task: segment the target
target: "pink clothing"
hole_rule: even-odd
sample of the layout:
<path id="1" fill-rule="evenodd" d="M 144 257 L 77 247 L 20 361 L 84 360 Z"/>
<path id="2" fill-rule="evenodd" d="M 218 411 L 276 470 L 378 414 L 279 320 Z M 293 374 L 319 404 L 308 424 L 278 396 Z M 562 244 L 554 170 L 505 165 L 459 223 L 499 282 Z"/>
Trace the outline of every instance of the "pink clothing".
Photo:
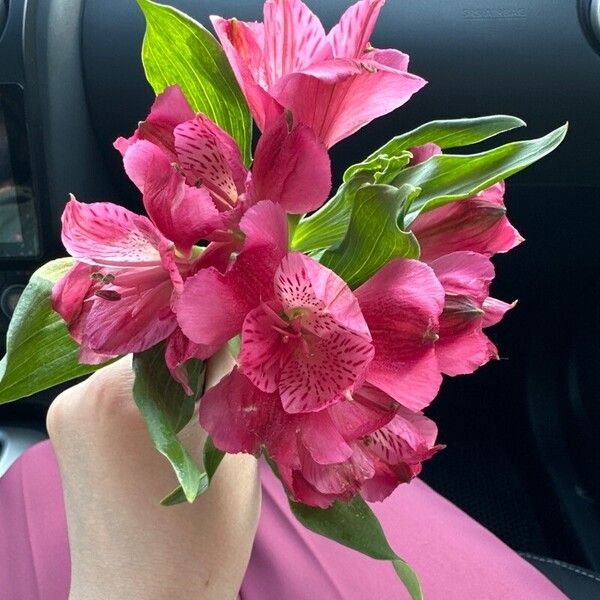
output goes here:
<path id="1" fill-rule="evenodd" d="M 411 485 L 403 485 L 385 502 L 372 504 L 394 549 L 413 566 L 421 580 L 426 600 L 566 600 L 565 596 L 538 572 L 484 528 L 417 479 Z M 261 519 L 251 559 L 240 593 L 241 600 L 396 600 L 408 597 L 390 565 L 370 559 L 305 530 L 291 516 L 281 485 L 265 466 L 262 470 L 263 502 Z M 50 443 L 42 442 L 23 455 L 0 481 L 0 600 L 67 600 L 69 586 L 69 550 L 59 472 Z"/>

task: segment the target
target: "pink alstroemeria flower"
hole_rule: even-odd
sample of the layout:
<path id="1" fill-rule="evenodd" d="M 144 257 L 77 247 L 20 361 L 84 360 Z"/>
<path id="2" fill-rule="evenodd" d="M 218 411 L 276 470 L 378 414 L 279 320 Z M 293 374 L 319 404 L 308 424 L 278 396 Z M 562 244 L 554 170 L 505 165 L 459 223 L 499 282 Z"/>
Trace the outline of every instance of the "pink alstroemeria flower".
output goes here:
<path id="1" fill-rule="evenodd" d="M 239 225 L 246 238 L 241 252 L 227 273 L 205 268 L 188 279 L 175 309 L 184 334 L 197 343 L 218 345 L 241 332 L 241 347 L 236 368 L 202 397 L 199 420 L 222 451 L 258 453 L 265 446 L 294 499 L 317 506 L 328 506 L 335 500 L 347 500 L 364 489 L 369 498 L 383 499 L 400 483 L 409 480 L 419 472 L 421 461 L 435 453 L 433 428 L 421 430 L 422 423 L 430 423 L 421 415 L 399 405 L 398 399 L 413 408 L 426 406 L 436 394 L 441 378 L 434 349 L 445 293 L 432 269 L 419 261 L 399 259 L 385 266 L 353 295 L 344 282 L 326 268 L 300 253 L 287 253 L 287 227 L 281 208 L 263 201 L 246 212 Z"/>
<path id="2" fill-rule="evenodd" d="M 455 252 L 434 260 L 431 265 L 445 291 L 445 304 L 440 320 L 439 339 L 436 343 L 435 349 L 440 368 L 443 373 L 451 376 L 471 373 L 491 359 L 499 357 L 496 347 L 483 332 L 483 328 L 497 324 L 508 310 L 515 305 L 489 297 L 489 288 L 495 274 L 493 265 L 487 257 L 473 252 Z"/>
<path id="3" fill-rule="evenodd" d="M 240 370 L 260 391 L 267 393 L 278 392 L 283 408 L 290 413 L 318 411 L 341 400 L 359 384 L 373 355 L 371 336 L 356 299 L 344 281 L 314 260 L 300 253 L 288 253 L 287 224 L 283 210 L 271 202 L 263 201 L 248 210 L 240 222 L 240 229 L 247 238 L 232 267 L 224 275 L 214 268 L 202 270 L 186 281 L 183 292 L 176 305 L 177 317 L 184 334 L 194 342 L 204 345 L 220 345 L 241 332 Z"/>
<path id="4" fill-rule="evenodd" d="M 506 216 L 506 209 L 504 202 L 505 182 L 500 182 L 467 199 L 447 204 L 418 216 L 412 224 L 411 229 L 418 239 L 421 250 L 421 260 L 430 262 L 444 255 L 459 251 L 472 251 L 488 256 L 507 252 L 522 242 L 523 238 L 511 224 Z M 441 154 L 441 149 L 436 144 L 427 144 L 411 149 L 413 156 L 411 164 L 418 164 L 437 154 Z"/>
<path id="5" fill-rule="evenodd" d="M 69 254 L 78 261 L 54 286 L 52 294 L 53 308 L 67 322 L 71 336 L 80 344 L 80 361 L 87 363 L 99 363 L 115 356 L 146 350 L 167 338 L 166 361 L 175 378 L 186 386 L 185 375 L 180 365 L 193 356 L 206 359 L 216 348 L 198 346 L 185 338 L 179 329 L 171 304 L 175 295 L 182 291 L 184 279 L 196 269 L 194 257 L 185 258 L 175 251 L 175 247 L 147 217 L 137 215 L 120 206 L 108 202 L 84 204 L 71 197 L 65 208 L 62 218 L 62 241 Z"/>
<path id="6" fill-rule="evenodd" d="M 420 413 L 414 413 L 400 406 L 390 397 L 369 385 L 363 386 L 352 394 L 352 399 L 345 399 L 318 412 L 290 414 L 284 411 L 277 393 L 265 393 L 252 384 L 236 366 L 233 372 L 205 394 L 200 405 L 200 423 L 211 435 L 216 446 L 228 452 L 243 452 L 258 455 L 263 447 L 274 462 L 291 496 L 297 501 L 325 508 L 337 500 L 348 500 L 360 492 L 367 500 L 383 500 L 401 483 L 408 482 L 420 472 L 421 464 L 443 446 L 435 445 L 437 430 L 434 424 Z"/>
<path id="7" fill-rule="evenodd" d="M 431 402 L 438 393 L 442 379 L 435 352 L 435 343 L 438 339 L 439 321 L 444 304 L 444 290 L 432 269 L 418 260 L 396 259 L 387 264 L 354 292 L 372 336 L 376 354 L 367 371 L 366 381 L 383 391 L 407 408 L 414 411 L 421 410 Z"/>
<path id="8" fill-rule="evenodd" d="M 151 218 L 168 238 L 175 242 L 180 252 L 187 253 L 200 239 L 227 242 L 237 238 L 237 225 L 244 211 L 257 201 L 267 199 L 280 204 L 287 212 L 299 214 L 318 209 L 326 199 L 331 187 L 330 161 L 326 149 L 309 128 L 298 124 L 290 130 L 284 115 L 272 122 L 258 142 L 251 174 L 244 165 L 238 145 L 229 135 L 204 115 L 194 113 L 179 87 L 171 86 L 157 97 L 148 116 L 129 139 L 119 138 L 114 145 L 122 154 L 126 172 L 142 193 L 145 208 Z M 179 226 L 184 221 L 187 227 Z"/>
<path id="9" fill-rule="evenodd" d="M 345 420 L 352 415 L 345 414 L 360 407 L 362 414 L 367 410 L 377 415 L 374 408 L 377 391 L 366 387 L 353 394 L 353 405 L 348 402 L 336 407 L 338 414 L 333 418 L 346 443 L 348 457 L 342 461 L 325 461 L 304 446 L 298 445 L 300 468 L 291 468 L 277 463 L 283 480 L 296 499 L 304 503 L 325 508 L 335 500 L 349 501 L 357 492 L 369 501 L 382 501 L 392 493 L 398 485 L 409 482 L 420 473 L 422 462 L 430 458 L 444 446 L 436 445 L 437 427 L 420 412 L 414 413 L 400 406 L 393 411 L 383 412 L 387 421 L 374 429 L 367 430 L 374 422 L 364 421 L 362 435 L 356 438 L 345 425 Z M 379 392 L 378 402 L 392 402 L 390 398 Z M 320 432 L 322 444 L 325 439 L 324 432 Z"/>
<path id="10" fill-rule="evenodd" d="M 400 406 L 397 413 L 390 423 L 361 440 L 361 449 L 374 464 L 375 472 L 373 477 L 364 482 L 361 491 L 362 496 L 369 501 L 382 501 L 392 493 L 400 483 L 408 482 L 419 475 L 422 469 L 422 463 L 444 448 L 443 444 L 436 444 L 437 430 L 435 423 L 420 412 L 412 412 Z"/>
<path id="11" fill-rule="evenodd" d="M 259 127 L 263 131 L 267 130 L 271 121 L 278 116 L 282 108 L 291 111 L 294 121 L 308 125 L 329 148 L 374 119 L 390 112 L 402 105 L 427 82 L 407 72 L 408 56 L 394 49 L 377 50 L 368 43 L 385 0 L 362 0 L 349 8 L 328 35 L 319 20 L 301 0 L 267 0 L 264 5 L 264 23 L 248 22 L 211 17 L 215 29 Z"/>

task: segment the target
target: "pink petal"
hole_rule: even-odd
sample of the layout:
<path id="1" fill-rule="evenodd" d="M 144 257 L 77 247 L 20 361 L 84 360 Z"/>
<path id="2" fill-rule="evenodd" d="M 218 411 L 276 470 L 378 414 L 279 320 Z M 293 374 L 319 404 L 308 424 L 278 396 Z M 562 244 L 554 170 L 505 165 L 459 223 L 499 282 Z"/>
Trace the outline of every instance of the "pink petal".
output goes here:
<path id="1" fill-rule="evenodd" d="M 488 297 L 483 303 L 482 307 L 484 312 L 483 321 L 483 328 L 498 324 L 502 319 L 507 311 L 515 307 L 516 305 L 516 301 L 510 304 L 494 298 Z"/>
<path id="2" fill-rule="evenodd" d="M 382 457 L 391 462 L 404 462 L 410 464 L 415 464 L 430 458 L 440 448 L 435 446 L 438 431 L 435 423 L 420 412 L 412 412 L 401 407 L 396 416 L 383 429 L 388 432 L 387 443 L 382 436 L 380 442 L 387 447 L 387 452 L 383 452 Z"/>
<path id="3" fill-rule="evenodd" d="M 179 87 L 175 85 L 166 88 L 162 93 L 157 96 L 153 104 L 149 115 L 145 121 L 141 122 L 134 135 L 127 139 L 123 138 L 117 139 L 114 146 L 124 156 L 128 148 L 138 140 L 146 140 L 153 143 L 166 153 L 169 160 L 174 161 L 175 157 L 173 130 L 177 125 L 194 117 L 194 113 L 183 93 Z"/>
<path id="4" fill-rule="evenodd" d="M 91 276 L 95 270 L 92 266 L 82 263 L 76 262 L 63 277 L 60 278 L 53 287 L 52 292 L 52 308 L 69 324 L 77 318 L 81 311 L 84 300 L 94 283 Z"/>
<path id="5" fill-rule="evenodd" d="M 218 349 L 218 347 L 212 346 L 202 346 L 194 343 L 184 336 L 180 329 L 176 329 L 174 333 L 168 338 L 165 350 L 165 362 L 173 378 L 180 383 L 188 395 L 192 395 L 193 391 L 189 384 L 185 363 L 193 358 L 204 360 L 210 358 Z"/>
<path id="6" fill-rule="evenodd" d="M 503 185 L 496 184 L 474 197 L 461 201 L 448 204 L 418 216 L 411 227 L 419 241 L 421 248 L 421 258 L 429 262 L 447 254 L 459 251 L 472 251 L 488 256 L 509 251 L 524 240 L 506 217 L 506 210 L 503 200 Z"/>
<path id="7" fill-rule="evenodd" d="M 80 203 L 72 195 L 62 215 L 62 241 L 69 254 L 81 261 L 92 264 L 120 266 L 133 265 L 155 265 L 160 263 L 159 245 L 164 238 L 152 223 L 146 218 L 135 214 L 120 206 L 108 202 L 87 204 Z"/>
<path id="8" fill-rule="evenodd" d="M 364 373 L 373 356 L 373 347 L 370 340 L 349 331 L 337 330 L 322 337 L 305 335 L 306 350 L 299 344 L 281 371 L 279 390 L 282 404 L 285 411 L 289 413 L 301 413 L 319 411 L 342 400 L 345 394 L 363 381 Z"/>
<path id="9" fill-rule="evenodd" d="M 282 335 L 273 327 L 277 326 L 281 327 L 281 318 L 277 317 L 273 308 L 267 311 L 261 306 L 248 313 L 244 321 L 241 339 L 241 348 L 238 360 L 242 372 L 262 391 L 271 393 L 277 390 L 281 365 L 289 351 L 289 344 L 282 343 Z M 287 323 L 283 322 L 284 328 Z"/>
<path id="10" fill-rule="evenodd" d="M 97 267 L 77 262 L 54 286 L 52 290 L 52 307 L 66 321 L 70 335 L 77 343 L 81 344 L 85 329 L 87 319 L 93 303 L 90 299 L 96 289 L 100 288 L 101 284 L 92 279 L 92 274 L 99 271 Z M 101 364 L 116 356 L 113 354 L 105 354 L 96 352 L 84 345 L 80 345 L 79 362 L 85 364 Z"/>
<path id="11" fill-rule="evenodd" d="M 421 472 L 421 465 L 410 465 L 401 463 L 392 467 L 379 463 L 376 467 L 375 475 L 364 482 L 360 491 L 362 497 L 369 502 L 379 502 L 384 500 L 392 494 L 400 484 L 408 483 Z"/>
<path id="12" fill-rule="evenodd" d="M 442 382 L 441 369 L 435 352 L 433 348 L 433 340 L 424 341 L 419 345 L 416 339 L 412 340 L 412 344 L 406 343 L 401 346 L 400 335 L 395 341 L 388 344 L 381 342 L 377 345 L 381 356 L 374 359 L 373 363 L 366 376 L 368 382 L 390 395 L 401 404 L 415 410 L 428 406 L 438 393 Z"/>
<path id="13" fill-rule="evenodd" d="M 344 282 L 332 272 L 311 259 L 299 253 L 292 253 L 284 258 L 275 276 L 275 288 L 280 304 L 268 305 L 264 303 L 246 317 L 242 335 L 242 348 L 239 359 L 244 373 L 263 391 L 272 392 L 279 386 L 284 408 L 290 413 L 320 410 L 329 404 L 337 402 L 345 391 L 351 389 L 361 377 L 373 353 L 368 330 L 355 298 Z M 302 333 L 290 329 L 292 324 L 277 314 L 281 307 L 288 311 L 288 317 L 296 312 L 301 320 Z"/>
<path id="14" fill-rule="evenodd" d="M 278 401 L 276 394 L 266 394 L 258 389 L 235 368 L 232 372 L 224 377 L 218 384 L 207 391 L 201 399 L 199 416 L 201 425 L 211 436 L 216 447 L 228 453 L 244 452 L 254 454 L 258 452 L 267 432 L 270 428 L 270 423 L 277 410 Z"/>
<path id="15" fill-rule="evenodd" d="M 361 58 L 372 61 L 399 71 L 407 71 L 409 63 L 409 56 L 406 54 L 396 49 L 373 49 L 367 51 Z"/>
<path id="16" fill-rule="evenodd" d="M 352 394 L 352 399 L 347 399 L 330 407 L 327 411 L 334 422 L 337 429 L 347 441 L 353 441 L 363 437 L 379 429 L 385 425 L 395 416 L 399 406 L 391 397 L 368 384 L 364 384 Z"/>
<path id="17" fill-rule="evenodd" d="M 322 24 L 304 3 L 299 0 L 267 0 L 264 5 L 264 64 L 267 87 L 271 85 L 283 76 L 300 70 L 308 66 L 318 58 L 327 58 L 330 51 Z"/>
<path id="18" fill-rule="evenodd" d="M 464 251 L 456 252 L 440 257 L 432 262 L 431 266 L 443 287 L 446 294 L 467 297 L 480 307 L 489 294 L 489 286 L 495 275 L 494 267 L 487 257 L 477 253 Z"/>
<path id="19" fill-rule="evenodd" d="M 87 364 L 94 365 L 101 364 L 117 357 L 118 356 L 110 354 L 108 355 L 95 352 L 89 348 L 85 346 L 80 346 L 79 359 L 80 364 Z"/>
<path id="20" fill-rule="evenodd" d="M 155 125 L 161 125 L 166 129 L 174 129 L 178 124 L 193 118 L 195 114 L 179 85 L 171 85 L 162 92 L 158 94 L 153 104 L 149 115 L 146 122 Z"/>
<path id="21" fill-rule="evenodd" d="M 225 272 L 230 264 L 231 253 L 237 249 L 237 244 L 234 242 L 211 242 L 206 247 L 198 259 L 194 263 L 195 272 L 196 272 L 204 268 L 213 267 L 221 272 Z"/>
<path id="22" fill-rule="evenodd" d="M 327 150 L 311 130 L 301 124 L 288 131 L 286 120 L 282 117 L 270 125 L 260 139 L 256 149 L 252 173 L 253 192 L 257 200 L 268 199 L 280 204 L 288 213 L 301 214 L 318 209 L 328 197 L 331 187 L 331 167 Z"/>
<path id="23" fill-rule="evenodd" d="M 451 376 L 470 374 L 491 360 L 498 358 L 498 352 L 494 345 L 481 330 L 482 324 L 480 320 L 471 323 L 470 327 L 457 331 L 444 327 L 441 331 L 440 339 L 436 345 L 436 350 L 439 367 L 444 374 Z"/>
<path id="24" fill-rule="evenodd" d="M 282 258 L 287 254 L 288 242 L 288 234 L 287 219 L 283 209 L 270 201 L 262 201 L 247 210 L 240 222 L 239 228 L 246 236 L 243 248 L 244 252 L 258 250 L 273 255 L 269 265 L 278 265 Z"/>
<path id="25" fill-rule="evenodd" d="M 347 9 L 340 19 L 339 23 L 333 28 L 327 36 L 333 50 L 334 58 L 360 58 L 366 50 L 381 9 L 385 0 L 361 0 Z"/>
<path id="26" fill-rule="evenodd" d="M 192 186 L 203 185 L 212 193 L 216 200 L 221 200 L 227 204 L 235 204 L 239 195 L 243 192 L 246 178 L 246 170 L 244 166 L 239 148 L 235 140 L 204 115 L 198 115 L 195 119 L 188 121 L 177 126 L 174 131 L 175 141 L 175 146 L 181 168 L 186 176 L 187 183 Z"/>
<path id="27" fill-rule="evenodd" d="M 484 312 L 483 304 L 488 297 L 489 286 L 494 276 L 494 269 L 489 259 L 482 255 L 471 252 L 456 252 L 432 261 L 432 267 L 446 291 L 444 311 L 440 319 L 440 338 L 436 345 L 436 352 L 441 371 L 450 376 L 471 373 L 491 359 L 498 357 L 496 348 L 482 332 Z"/>
<path id="28" fill-rule="evenodd" d="M 195 343 L 206 345 L 221 345 L 239 333 L 246 314 L 256 306 L 257 296 L 244 285 L 244 281 L 228 272 L 224 275 L 212 267 L 200 271 L 186 280 L 182 294 L 174 304 L 178 322 L 184 334 Z"/>
<path id="29" fill-rule="evenodd" d="M 273 86 L 271 92 L 276 100 L 293 114 L 294 120 L 311 127 L 328 148 L 347 137 L 374 119 L 390 112 L 402 105 L 425 84 L 424 80 L 405 71 L 401 71 L 371 60 L 334 59 L 314 64 L 300 72 L 286 75 Z"/>
<path id="30" fill-rule="evenodd" d="M 317 413 L 312 413 L 303 417 L 300 435 L 301 442 L 312 458 L 316 463 L 324 465 L 344 462 L 352 456 L 352 450 L 338 430 L 328 411 L 322 411 Z"/>
<path id="31" fill-rule="evenodd" d="M 302 331 L 299 338 L 288 340 L 293 349 L 282 367 L 279 388 L 284 409 L 290 413 L 318 411 L 338 401 L 361 380 L 373 354 L 370 334 L 356 300 L 344 281 L 331 271 L 310 258 L 298 253 L 290 253 L 282 261 L 275 275 L 275 292 L 289 318 L 300 319 Z"/>
<path id="32" fill-rule="evenodd" d="M 342 278 L 313 259 L 298 252 L 288 254 L 282 262 L 275 277 L 275 290 L 278 298 L 284 307 L 289 310 L 302 307 L 310 309 L 310 313 L 304 316 L 303 325 L 318 336 L 330 330 L 335 332 L 340 326 L 356 333 L 370 340 L 369 330 L 356 297 Z"/>
<path id="33" fill-rule="evenodd" d="M 188 254 L 192 246 L 222 225 L 222 219 L 208 191 L 204 188 L 189 187 L 185 182 L 185 178 L 174 169 L 165 154 L 154 144 L 142 140 L 132 145 L 127 151 L 124 157 L 124 164 L 126 172 L 143 194 L 144 205 L 151 219 L 166 237 L 174 242 L 182 253 Z"/>
<path id="34" fill-rule="evenodd" d="M 293 498 L 297 501 L 310 506 L 315 506 L 321 508 L 328 508 L 335 501 L 339 499 L 338 495 L 332 494 L 323 494 L 319 492 L 307 481 L 299 470 L 288 470 L 280 468 L 280 475 L 289 471 L 289 476 L 284 480 L 289 480 L 289 484 L 287 484 Z"/>
<path id="35" fill-rule="evenodd" d="M 281 114 L 282 108 L 260 84 L 266 85 L 262 51 L 264 42 L 263 29 L 262 23 L 245 23 L 235 19 L 227 20 L 212 15 L 211 21 L 249 106 L 253 116 L 260 130 L 264 130 L 267 124 Z"/>
<path id="36" fill-rule="evenodd" d="M 348 500 L 359 490 L 362 482 L 374 476 L 375 472 L 372 462 L 361 452 L 353 453 L 349 459 L 341 463 L 333 464 L 320 464 L 314 460 L 310 454 L 301 447 L 300 454 L 302 475 L 320 494 L 335 495 L 338 500 Z"/>
<path id="37" fill-rule="evenodd" d="M 434 445 L 438 430 L 434 422 L 427 418 L 421 413 L 415 413 L 401 408 L 396 417 L 380 430 L 366 437 L 362 442 L 362 449 L 374 463 L 375 476 L 364 482 L 361 491 L 362 495 L 369 501 L 382 501 L 393 492 L 398 485 L 409 481 L 421 471 L 421 462 L 427 460 L 444 446 Z"/>
<path id="38" fill-rule="evenodd" d="M 262 201 L 248 209 L 240 221 L 239 227 L 246 237 L 241 250 L 227 275 L 232 282 L 237 286 L 239 294 L 246 298 L 249 304 L 254 308 L 262 301 L 267 302 L 273 299 L 274 294 L 273 285 L 274 274 L 282 259 L 287 254 L 288 238 L 287 218 L 284 211 L 278 206 L 268 201 Z"/>
<path id="39" fill-rule="evenodd" d="M 177 326 L 175 316 L 170 310 L 172 287 L 170 279 L 156 285 L 154 273 L 149 272 L 143 276 L 137 272 L 138 288 L 119 288 L 120 298 L 116 300 L 97 297 L 93 300 L 93 305 L 87 317 L 82 340 L 82 345 L 100 353 L 117 355 L 144 351 L 165 339 L 174 332 Z"/>
<path id="40" fill-rule="evenodd" d="M 213 267 L 201 271 L 186 280 L 182 296 L 175 304 L 178 320 L 184 334 L 196 343 L 208 345 L 220 345 L 240 333 L 245 316 L 260 304 L 261 300 L 269 301 L 273 295 L 273 279 L 275 271 L 287 249 L 287 223 L 285 215 L 281 209 L 266 200 L 250 208 L 240 222 L 240 228 L 246 236 L 243 248 L 230 270 L 223 274 Z"/>
<path id="41" fill-rule="evenodd" d="M 217 16 L 211 16 L 211 21 L 221 42 L 224 47 L 230 46 L 238 58 L 250 73 L 253 79 L 259 82 L 265 79 L 263 62 L 264 34 L 264 27 L 262 22 L 244 22 L 235 18 L 227 20 Z M 238 63 L 234 62 L 232 66 L 235 72 Z M 226 53 L 230 59 L 230 53 Z"/>
<path id="42" fill-rule="evenodd" d="M 161 262 L 163 269 L 167 272 L 173 288 L 173 296 L 177 297 L 182 293 L 184 277 L 182 271 L 186 273 L 190 270 L 190 265 L 188 261 L 182 262 L 178 257 L 176 249 L 171 243 L 164 243 L 160 245 L 159 249 L 161 256 Z"/>
<path id="43" fill-rule="evenodd" d="M 373 337 L 375 356 L 367 372 L 367 381 L 410 409 L 418 410 L 428 405 L 438 392 L 441 379 L 434 348 L 440 316 L 444 301 L 444 291 L 430 268 L 419 261 L 402 259 L 396 259 L 385 266 L 355 292 Z"/>
<path id="44" fill-rule="evenodd" d="M 442 154 L 442 150 L 437 144 L 431 143 L 427 143 L 420 146 L 414 147 L 410 149 L 411 154 L 412 152 L 413 157 L 410 162 L 410 166 L 419 164 L 425 161 L 434 156 Z"/>

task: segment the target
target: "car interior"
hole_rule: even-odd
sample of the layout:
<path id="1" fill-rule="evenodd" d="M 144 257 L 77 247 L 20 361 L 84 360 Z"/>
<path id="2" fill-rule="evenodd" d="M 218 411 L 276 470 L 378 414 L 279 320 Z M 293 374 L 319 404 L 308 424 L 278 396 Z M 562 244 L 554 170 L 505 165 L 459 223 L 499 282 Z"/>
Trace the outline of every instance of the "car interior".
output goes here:
<path id="1" fill-rule="evenodd" d="M 498 256 L 494 296 L 519 303 L 490 335 L 500 348 L 501 359 L 483 368 L 473 377 L 448 379 L 427 414 L 439 424 L 441 442 L 448 446 L 424 467 L 423 479 L 544 572 L 570 599 L 600 598 L 600 383 L 600 253 L 598 249 L 600 213 L 600 119 L 597 114 L 600 95 L 600 0 L 468 0 L 388 0 L 373 42 L 378 47 L 397 47 L 411 55 L 411 70 L 431 82 L 406 105 L 333 148 L 334 186 L 340 183 L 344 168 L 362 159 L 392 136 L 434 119 L 513 114 L 528 122 L 526 137 L 535 137 L 569 120 L 569 135 L 556 153 L 508 182 L 506 200 L 510 219 L 527 241 L 508 256 Z M 139 57 L 145 22 L 135 0 L 0 0 L 0 326 L 3 338 L 14 308 L 31 272 L 46 261 L 64 254 L 60 241 L 60 215 L 70 192 L 83 201 L 110 200 L 139 211 L 141 198 L 124 173 L 112 140 L 132 131 L 154 100 Z M 57 390 L 52 390 L 0 408 L 0 476 L 25 449 L 45 437 L 45 413 Z M 262 0 L 169 0 L 210 29 L 209 14 L 259 20 Z M 307 4 L 320 14 L 326 27 L 331 26 L 348 4 L 346 0 L 307 0 Z"/>

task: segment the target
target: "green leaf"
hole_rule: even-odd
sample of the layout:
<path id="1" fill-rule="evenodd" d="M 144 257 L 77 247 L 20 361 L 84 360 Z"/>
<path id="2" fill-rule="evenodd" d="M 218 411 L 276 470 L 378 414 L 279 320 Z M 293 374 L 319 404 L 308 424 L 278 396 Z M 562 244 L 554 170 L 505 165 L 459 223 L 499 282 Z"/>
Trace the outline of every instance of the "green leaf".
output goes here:
<path id="1" fill-rule="evenodd" d="M 219 449 L 214 444 L 212 438 L 208 436 L 204 445 L 204 466 L 209 479 L 211 481 L 213 477 L 225 454 L 226 453 Z"/>
<path id="2" fill-rule="evenodd" d="M 414 147 L 429 143 L 435 143 L 443 149 L 462 147 L 478 143 L 499 134 L 524 126 L 525 122 L 516 117 L 504 115 L 495 115 L 486 117 L 446 120 L 439 120 L 427 123 L 409 132 L 394 137 L 383 146 L 371 154 L 364 162 L 375 159 L 382 155 L 395 156 Z"/>
<path id="3" fill-rule="evenodd" d="M 142 50 L 142 59 L 147 79 L 157 95 L 170 85 L 179 84 L 195 111 L 204 113 L 229 133 L 239 143 L 246 166 L 251 162 L 252 121 L 248 107 L 223 50 L 213 35 L 200 24 L 175 8 L 158 4 L 149 0 L 137 0 L 146 20 L 146 29 Z"/>
<path id="4" fill-rule="evenodd" d="M 389 545 L 379 522 L 376 516 L 360 496 L 356 496 L 348 503 L 336 502 L 330 507 L 326 509 L 308 506 L 290 500 L 290 506 L 293 513 L 302 525 L 314 532 L 360 552 L 375 559 L 391 561 L 398 575 L 414 600 L 422 600 L 423 596 L 417 577 L 407 563 L 398 557 Z"/>
<path id="5" fill-rule="evenodd" d="M 355 195 L 350 223 L 342 242 L 322 255 L 320 262 L 334 271 L 348 283 L 351 288 L 355 288 L 370 277 L 388 262 L 396 257 L 418 258 L 420 252 L 417 240 L 412 232 L 402 231 L 398 225 L 402 212 L 419 196 L 420 190 L 409 186 L 396 187 L 380 184 L 364 185 Z"/>
<path id="6" fill-rule="evenodd" d="M 420 583 L 416 574 L 406 562 L 400 559 L 392 560 L 392 564 L 398 576 L 402 581 L 413 600 L 423 600 L 423 595 Z"/>
<path id="7" fill-rule="evenodd" d="M 188 502 L 193 502 L 195 498 L 208 487 L 208 478 L 198 467 L 179 440 L 177 434 L 190 420 L 194 412 L 196 401 L 203 388 L 204 376 L 204 364 L 198 360 L 188 361 L 187 366 L 189 382 L 195 394 L 187 396 L 180 384 L 172 378 L 166 366 L 164 356 L 164 345 L 162 343 L 144 352 L 134 355 L 133 364 L 135 379 L 133 389 L 133 397 L 145 421 L 154 445 L 170 462 L 181 485 L 184 495 Z M 169 503 L 169 498 L 176 492 L 173 492 L 162 501 Z"/>
<path id="8" fill-rule="evenodd" d="M 203 475 L 203 481 L 201 487 L 207 489 L 225 453 L 215 447 L 210 436 L 205 439 L 204 452 L 204 467 L 206 472 Z M 170 506 L 182 503 L 188 501 L 183 490 L 182 486 L 178 486 L 169 494 L 161 500 L 161 504 L 165 506 Z"/>
<path id="9" fill-rule="evenodd" d="M 357 190 L 366 183 L 384 183 L 399 186 L 407 184 L 422 190 L 405 221 L 405 226 L 409 225 L 419 213 L 455 201 L 465 199 L 525 168 L 553 151 L 564 140 L 568 125 L 564 125 L 542 138 L 510 143 L 491 150 L 471 155 L 437 155 L 418 165 L 406 168 L 402 165 L 404 158 L 396 165 L 386 153 L 377 156 L 371 155 L 363 162 L 352 166 L 346 171 L 344 183 L 333 198 L 320 210 L 302 220 L 296 229 L 292 243 L 292 249 L 311 253 L 338 243 L 344 236 L 350 222 L 350 217 Z M 480 141 L 496 132 L 518 126 L 522 122 L 512 117 L 492 117 L 490 122 L 474 119 L 446 122 L 454 125 L 445 131 L 431 123 L 390 141 L 389 145 L 395 144 L 393 151 L 404 152 L 403 146 L 432 141 L 442 145 L 455 146 Z M 427 140 L 426 134 L 436 135 L 435 139 Z M 474 129 L 468 130 L 469 122 Z"/>
<path id="10" fill-rule="evenodd" d="M 404 224 L 408 225 L 422 212 L 430 210 L 451 202 L 468 198 L 525 168 L 553 151 L 562 141 L 567 133 L 567 124 L 541 138 L 510 143 L 491 150 L 472 155 L 437 155 L 415 166 L 405 169 L 394 179 L 393 184 L 398 186 L 406 184 L 421 188 L 421 193 L 410 209 Z"/>
<path id="11" fill-rule="evenodd" d="M 395 175 L 408 165 L 413 156 L 408 150 L 402 150 L 396 155 L 381 154 L 376 156 L 372 156 L 360 163 L 351 166 L 344 172 L 343 181 L 347 182 L 359 175 L 363 177 L 363 182 L 372 183 L 384 183 L 388 180 L 392 179 Z"/>
<path id="12" fill-rule="evenodd" d="M 367 160 L 349 167 L 344 174 L 344 181 L 333 198 L 317 212 L 312 215 L 303 218 L 294 230 L 290 247 L 294 250 L 310 253 L 326 248 L 338 242 L 344 236 L 349 224 L 355 195 L 362 186 L 369 183 L 385 183 L 394 178 L 409 162 L 413 156 L 407 151 L 391 157 L 385 156 L 371 157 Z"/>
<path id="13" fill-rule="evenodd" d="M 238 359 L 237 358 L 240 352 L 241 346 L 241 336 L 237 335 L 228 341 L 228 347 L 229 351 L 234 359 Z"/>
<path id="14" fill-rule="evenodd" d="M 480 142 L 496 135 L 524 125 L 523 121 L 515 117 L 503 115 L 476 118 L 433 121 L 392 139 L 361 162 L 351 166 L 344 173 L 344 183 L 333 198 L 315 214 L 304 218 L 296 228 L 292 242 L 293 249 L 305 252 L 311 252 L 334 245 L 343 237 L 349 223 L 355 193 L 359 187 L 365 183 L 390 183 L 408 164 L 412 157 L 409 151 L 413 147 L 427 143 L 435 143 L 442 148 L 462 147 Z"/>
<path id="15" fill-rule="evenodd" d="M 341 185 L 334 197 L 317 212 L 301 220 L 294 231 L 290 244 L 291 250 L 311 253 L 330 246 L 340 241 L 346 232 L 350 219 L 354 197 L 358 188 L 368 182 L 372 178 L 362 173 L 357 173 L 357 177 Z"/>
<path id="16" fill-rule="evenodd" d="M 69 335 L 66 324 L 58 314 L 53 311 L 51 301 L 51 293 L 54 283 L 72 267 L 74 261 L 71 257 L 52 261 L 43 266 L 33 274 L 18 303 L 10 323 L 7 335 L 6 354 L 0 363 L 0 404 L 20 399 L 73 379 L 81 377 L 94 371 L 104 365 L 88 365 L 79 363 L 79 346 Z"/>
<path id="17" fill-rule="evenodd" d="M 176 487 L 173 491 L 163 498 L 160 502 L 161 505 L 166 506 L 172 506 L 183 503 L 187 503 L 188 500 L 183 489 L 181 485 Z M 204 487 L 204 482 L 206 475 L 204 472 L 202 480 L 200 484 L 200 488 Z"/>

